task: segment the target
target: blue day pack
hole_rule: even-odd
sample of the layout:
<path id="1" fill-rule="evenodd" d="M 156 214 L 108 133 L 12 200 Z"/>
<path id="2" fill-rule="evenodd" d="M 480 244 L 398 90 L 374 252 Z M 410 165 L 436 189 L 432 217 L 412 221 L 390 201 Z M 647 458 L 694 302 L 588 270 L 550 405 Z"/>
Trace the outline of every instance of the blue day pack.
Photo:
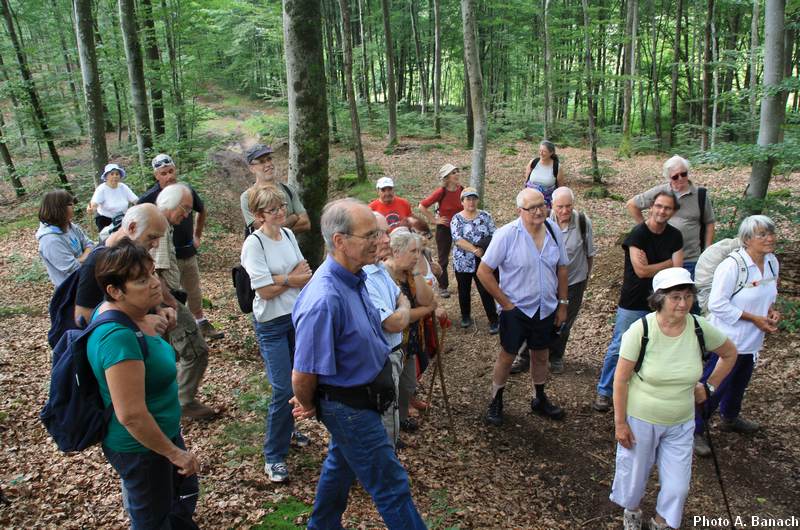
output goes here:
<path id="1" fill-rule="evenodd" d="M 115 310 L 110 310 L 99 314 L 86 329 L 70 329 L 65 332 L 54 348 L 49 397 L 40 414 L 41 420 L 61 451 L 66 452 L 81 451 L 99 442 L 104 438 L 113 410 L 112 406 L 105 407 L 99 390 L 99 386 L 88 360 L 86 348 L 89 336 L 100 325 L 112 322 L 123 325 L 134 331 L 143 356 L 146 360 L 148 353 L 145 337 L 138 327 L 125 313 Z"/>

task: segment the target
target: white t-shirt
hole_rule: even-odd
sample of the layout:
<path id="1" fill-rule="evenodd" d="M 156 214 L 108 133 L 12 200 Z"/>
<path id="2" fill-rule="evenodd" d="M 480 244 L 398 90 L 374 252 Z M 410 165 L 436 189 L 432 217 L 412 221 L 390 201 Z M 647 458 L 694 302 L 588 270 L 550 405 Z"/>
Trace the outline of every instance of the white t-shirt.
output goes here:
<path id="1" fill-rule="evenodd" d="M 556 179 L 553 173 L 553 162 L 548 166 L 543 166 L 541 160 L 533 169 L 529 177 L 530 182 L 538 184 L 544 187 L 553 187 L 556 183 Z"/>
<path id="2" fill-rule="evenodd" d="M 113 189 L 109 187 L 106 183 L 101 183 L 95 190 L 90 202 L 98 204 L 97 211 L 99 215 L 111 218 L 126 212 L 130 203 L 136 203 L 139 199 L 125 183 L 119 183 L 117 187 Z"/>
<path id="3" fill-rule="evenodd" d="M 274 284 L 273 275 L 287 275 L 303 258 L 302 254 L 293 233 L 287 227 L 280 230 L 281 239 L 276 241 L 266 236 L 259 230 L 247 237 L 244 243 L 241 254 L 241 263 L 250 275 L 251 286 L 254 290 Z M 300 288 L 290 287 L 276 297 L 266 300 L 262 299 L 257 291 L 253 304 L 253 314 L 258 322 L 266 322 L 291 313 L 294 303 L 300 292 Z"/>

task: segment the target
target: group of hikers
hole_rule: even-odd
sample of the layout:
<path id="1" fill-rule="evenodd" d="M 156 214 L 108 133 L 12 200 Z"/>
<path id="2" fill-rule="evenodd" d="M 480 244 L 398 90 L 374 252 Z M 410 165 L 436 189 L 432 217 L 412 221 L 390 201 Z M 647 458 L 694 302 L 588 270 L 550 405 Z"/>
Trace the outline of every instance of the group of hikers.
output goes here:
<path id="1" fill-rule="evenodd" d="M 297 428 L 300 421 L 316 417 L 331 434 L 308 528 L 340 528 L 352 484 L 358 480 L 371 497 L 387 528 L 426 528 L 410 494 L 408 475 L 396 455 L 405 445 L 400 435 L 418 429 L 411 412 L 431 406 L 416 395 L 416 386 L 430 359 L 439 352 L 439 330 L 451 322 L 437 299 L 448 298 L 451 251 L 462 329 L 478 326 L 470 308 L 474 283 L 486 317 L 485 332 L 499 337 L 499 351 L 493 368 L 484 421 L 494 427 L 504 422 L 504 390 L 511 373 L 531 372 L 531 412 L 557 422 L 567 413 L 544 392 L 550 373 L 563 373 L 565 353 L 591 274 L 596 250 L 590 216 L 575 208 L 575 199 L 552 143 L 544 141 L 525 169 L 516 204 L 517 218 L 498 229 L 490 212 L 480 209 L 478 190 L 460 185 L 460 168 L 446 163 L 437 173 L 440 185 L 418 204 L 419 216 L 395 190 L 394 179 L 386 175 L 376 182 L 377 198 L 368 205 L 349 197 L 326 204 L 319 222 L 328 257 L 312 271 L 294 236 L 312 227 L 297 189 L 277 178 L 271 147 L 258 143 L 243 154 L 256 183 L 240 195 L 245 236 L 240 263 L 248 278 L 253 327 L 271 389 L 263 449 L 266 477 L 276 484 L 288 480 L 287 455 L 291 446 L 305 447 L 311 440 Z M 777 294 L 776 226 L 767 216 L 755 215 L 742 220 L 737 239 L 713 243 L 715 219 L 710 195 L 689 180 L 690 163 L 676 154 L 662 165 L 665 182 L 631 198 L 626 206 L 636 224 L 624 240 L 624 272 L 613 333 L 602 366 L 593 407 L 600 413 L 612 409 L 618 450 L 610 500 L 622 507 L 624 529 L 642 528 L 641 502 L 652 466 L 658 466 L 660 488 L 650 529 L 679 528 L 689 488 L 692 456 L 712 453 L 702 435 L 713 412 L 720 408 L 720 430 L 752 434 L 760 425 L 741 416 L 742 401 L 766 334 L 776 332 L 780 316 L 774 306 Z M 121 479 L 124 505 L 133 528 L 194 528 L 200 463 L 181 437 L 180 419 L 212 419 L 219 413 L 196 398 L 208 363 L 208 341 L 224 336 L 204 318 L 197 250 L 201 245 L 207 210 L 196 190 L 179 181 L 175 161 L 161 153 L 151 161 L 156 184 L 139 198 L 124 184 L 125 169 L 109 163 L 89 204 L 103 242 L 95 245 L 74 221 L 74 199 L 65 190 L 46 193 L 40 207 L 39 250 L 58 297 L 72 300 L 69 327 L 91 326 L 85 351 L 105 406 L 114 408 L 101 447 Z"/>

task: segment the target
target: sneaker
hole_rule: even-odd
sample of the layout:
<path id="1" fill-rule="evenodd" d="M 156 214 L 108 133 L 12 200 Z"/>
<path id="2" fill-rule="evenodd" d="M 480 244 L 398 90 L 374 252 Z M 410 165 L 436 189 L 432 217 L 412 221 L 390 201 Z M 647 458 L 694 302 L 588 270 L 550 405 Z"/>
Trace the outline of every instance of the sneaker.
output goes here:
<path id="1" fill-rule="evenodd" d="M 631 511 L 625 508 L 623 516 L 623 530 L 640 530 L 642 525 L 642 510 Z"/>
<path id="2" fill-rule="evenodd" d="M 560 407 L 551 403 L 546 396 L 541 399 L 535 397 L 531 402 L 531 408 L 532 412 L 541 416 L 554 420 L 560 420 L 564 418 L 565 414 L 564 410 Z"/>
<path id="3" fill-rule="evenodd" d="M 503 394 L 504 388 L 500 388 L 489 406 L 484 419 L 486 423 L 497 426 L 501 425 L 503 422 Z"/>
<path id="4" fill-rule="evenodd" d="M 411 407 L 412 407 L 419 411 L 424 411 L 428 409 L 430 405 L 426 402 L 418 399 L 414 397 L 412 397 L 409 403 Z"/>
<path id="5" fill-rule="evenodd" d="M 197 420 L 208 420 L 214 418 L 217 414 L 217 412 L 211 408 L 197 400 L 193 400 L 193 401 L 183 406 L 181 411 L 182 417 Z"/>
<path id="6" fill-rule="evenodd" d="M 495 335 L 499 333 L 499 323 L 497 322 L 493 322 L 495 323 L 490 323 L 489 328 L 489 334 L 491 335 Z"/>
<path id="7" fill-rule="evenodd" d="M 443 288 L 439 290 L 439 296 L 442 298 L 450 298 L 450 294 L 448 290 Z"/>
<path id="8" fill-rule="evenodd" d="M 269 463 L 265 464 L 265 472 L 271 482 L 277 483 L 281 483 L 287 481 L 289 476 L 288 471 L 286 464 L 281 462 L 271 464 Z"/>
<path id="9" fill-rule="evenodd" d="M 224 337 L 224 332 L 218 330 L 206 319 L 205 319 L 198 323 L 198 327 L 201 333 L 206 340 L 213 340 L 220 339 Z"/>
<path id="10" fill-rule="evenodd" d="M 723 417 L 719 428 L 724 431 L 730 431 L 744 434 L 753 433 L 759 430 L 760 426 L 758 423 L 747 420 L 739 416 L 731 420 Z"/>
<path id="11" fill-rule="evenodd" d="M 401 431 L 406 432 L 416 432 L 419 427 L 417 422 L 410 418 L 405 419 L 407 420 L 402 420 L 399 422 Z"/>
<path id="12" fill-rule="evenodd" d="M 649 530 L 670 530 L 669 524 L 665 523 L 661 524 L 656 521 L 655 518 L 651 518 L 649 522 Z"/>
<path id="13" fill-rule="evenodd" d="M 606 412 L 611 409 L 612 403 L 612 398 L 609 396 L 605 396 L 601 394 L 598 394 L 592 406 L 596 411 L 601 412 Z"/>
<path id="14" fill-rule="evenodd" d="M 468 328 L 472 326 L 473 324 L 473 320 L 469 317 L 465 318 L 462 318 L 460 323 L 460 327 L 463 328 Z"/>
<path id="15" fill-rule="evenodd" d="M 529 371 L 530 360 L 527 357 L 517 356 L 512 364 L 510 374 L 516 374 Z"/>
<path id="16" fill-rule="evenodd" d="M 310 445 L 311 439 L 300 431 L 295 430 L 292 433 L 290 442 L 297 446 L 301 448 Z"/>
<path id="17" fill-rule="evenodd" d="M 697 456 L 702 457 L 707 457 L 711 455 L 711 449 L 707 442 L 705 438 L 702 434 L 694 434 L 694 452 Z"/>
<path id="18" fill-rule="evenodd" d="M 559 361 L 554 361 L 550 363 L 550 373 L 557 375 L 562 374 L 563 374 L 564 370 L 564 365 L 563 360 L 557 360 Z"/>

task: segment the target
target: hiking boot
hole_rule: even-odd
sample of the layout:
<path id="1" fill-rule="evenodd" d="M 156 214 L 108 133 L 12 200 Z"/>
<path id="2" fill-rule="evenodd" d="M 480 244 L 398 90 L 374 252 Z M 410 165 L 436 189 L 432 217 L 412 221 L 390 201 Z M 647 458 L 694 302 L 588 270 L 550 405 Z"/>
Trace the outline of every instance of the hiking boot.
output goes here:
<path id="1" fill-rule="evenodd" d="M 641 530 L 642 522 L 642 510 L 632 511 L 625 509 L 623 516 L 623 530 Z"/>
<path id="2" fill-rule="evenodd" d="M 401 431 L 406 432 L 416 432 L 419 428 L 417 422 L 410 418 L 405 419 L 407 420 L 401 420 L 399 423 Z"/>
<path id="3" fill-rule="evenodd" d="M 532 412 L 539 415 L 556 421 L 564 418 L 565 414 L 564 410 L 560 407 L 552 404 L 545 395 L 542 399 L 534 398 L 531 402 L 531 408 Z"/>
<path id="4" fill-rule="evenodd" d="M 198 327 L 201 333 L 206 340 L 213 340 L 220 339 L 224 337 L 224 332 L 221 331 L 214 328 L 210 322 L 206 319 L 205 319 L 198 323 Z"/>
<path id="5" fill-rule="evenodd" d="M 701 434 L 694 434 L 694 452 L 696 456 L 703 457 L 707 457 L 711 455 L 711 449 L 707 442 L 706 438 Z"/>
<path id="6" fill-rule="evenodd" d="M 504 388 L 500 388 L 489 406 L 486 414 L 484 418 L 485 422 L 492 425 L 498 426 L 503 423 L 503 394 Z"/>
<path id="7" fill-rule="evenodd" d="M 522 372 L 526 372 L 529 370 L 530 362 L 529 358 L 517 356 L 512 364 L 510 374 L 517 374 Z"/>
<path id="8" fill-rule="evenodd" d="M 649 530 L 670 530 L 669 524 L 665 523 L 659 523 L 654 519 L 656 518 L 651 518 L 649 522 Z"/>
<path id="9" fill-rule="evenodd" d="M 288 471 L 286 464 L 281 462 L 271 464 L 269 463 L 265 464 L 265 472 L 271 482 L 276 483 L 281 483 L 287 481 L 289 476 Z"/>
<path id="10" fill-rule="evenodd" d="M 301 448 L 310 445 L 311 439 L 300 431 L 295 430 L 292 433 L 290 441 L 296 446 Z"/>
<path id="11" fill-rule="evenodd" d="M 550 363 L 550 373 L 557 375 L 562 374 L 563 374 L 564 370 L 564 364 L 563 360 L 557 360 L 559 361 L 554 361 Z"/>
<path id="12" fill-rule="evenodd" d="M 462 328 L 468 328 L 472 326 L 473 325 L 473 321 L 470 317 L 466 317 L 461 319 L 460 326 Z"/>
<path id="13" fill-rule="evenodd" d="M 592 406 L 596 411 L 601 412 L 606 412 L 611 409 L 612 403 L 612 398 L 609 396 L 605 396 L 601 394 L 598 394 Z"/>
<path id="14" fill-rule="evenodd" d="M 450 298 L 450 294 L 448 290 L 443 288 L 439 290 L 439 296 L 442 298 L 446 298 L 444 299 Z"/>
<path id="15" fill-rule="evenodd" d="M 489 334 L 491 335 L 495 335 L 499 333 L 499 322 L 493 322 L 495 323 L 490 323 L 489 328 Z"/>
<path id="16" fill-rule="evenodd" d="M 208 420 L 214 418 L 218 413 L 211 408 L 197 400 L 193 400 L 193 401 L 183 406 L 181 411 L 182 417 L 197 420 Z"/>
<path id="17" fill-rule="evenodd" d="M 414 397 L 412 397 L 409 403 L 409 405 L 419 411 L 424 411 L 428 409 L 430 405 L 426 402 L 418 399 Z"/>
<path id="18" fill-rule="evenodd" d="M 730 432 L 731 431 L 744 434 L 754 433 L 760 429 L 760 425 L 758 423 L 747 420 L 739 416 L 731 420 L 723 417 L 720 426 L 721 430 Z"/>

